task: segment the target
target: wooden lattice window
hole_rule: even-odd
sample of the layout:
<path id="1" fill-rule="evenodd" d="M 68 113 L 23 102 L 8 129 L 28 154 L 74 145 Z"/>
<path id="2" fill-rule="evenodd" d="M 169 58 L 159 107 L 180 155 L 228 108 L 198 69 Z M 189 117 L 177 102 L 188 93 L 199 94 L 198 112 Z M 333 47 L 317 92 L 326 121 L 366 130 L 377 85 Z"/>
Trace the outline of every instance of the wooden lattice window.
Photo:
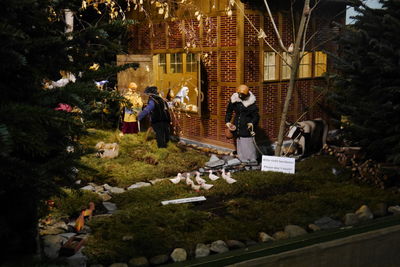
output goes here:
<path id="1" fill-rule="evenodd" d="M 311 58 L 312 54 L 307 52 L 304 52 L 303 56 L 301 59 L 299 66 L 299 73 L 298 71 L 299 78 L 304 78 L 311 77 L 311 72 L 312 68 L 311 63 Z"/>
<path id="2" fill-rule="evenodd" d="M 322 76 L 322 74 L 326 72 L 327 68 L 327 54 L 321 51 L 317 51 L 315 52 L 314 53 L 315 57 L 314 76 L 317 77 Z"/>
<path id="3" fill-rule="evenodd" d="M 170 55 L 170 69 L 171 73 L 182 73 L 182 54 L 178 53 L 175 53 Z"/>
<path id="4" fill-rule="evenodd" d="M 264 52 L 264 80 L 276 80 L 276 53 L 272 52 Z"/>
<path id="5" fill-rule="evenodd" d="M 284 52 L 283 54 L 282 52 L 282 64 L 281 79 L 290 79 L 291 72 L 291 68 L 290 66 L 292 63 L 292 59 L 290 55 L 288 53 Z"/>
<path id="6" fill-rule="evenodd" d="M 167 71 L 166 58 L 166 54 L 159 54 L 158 64 L 159 70 L 162 73 L 166 73 Z"/>
<path id="7" fill-rule="evenodd" d="M 186 72 L 197 72 L 197 62 L 196 55 L 192 53 L 190 53 L 186 55 Z"/>

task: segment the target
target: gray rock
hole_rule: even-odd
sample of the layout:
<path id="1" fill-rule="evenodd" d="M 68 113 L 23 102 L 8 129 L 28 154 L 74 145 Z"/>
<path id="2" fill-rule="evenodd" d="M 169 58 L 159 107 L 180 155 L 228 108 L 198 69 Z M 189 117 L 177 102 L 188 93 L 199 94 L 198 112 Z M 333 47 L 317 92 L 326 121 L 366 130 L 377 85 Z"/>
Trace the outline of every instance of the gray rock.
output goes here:
<path id="1" fill-rule="evenodd" d="M 287 225 L 286 227 L 285 225 L 284 232 L 286 232 L 287 233 L 289 237 L 295 237 L 307 234 L 307 231 L 301 227 L 296 225 Z"/>
<path id="2" fill-rule="evenodd" d="M 246 246 L 243 242 L 236 240 L 227 240 L 226 243 L 229 249 L 237 249 L 246 247 Z"/>
<path id="3" fill-rule="evenodd" d="M 66 258 L 66 262 L 67 262 L 69 267 L 86 267 L 87 259 L 88 258 L 84 255 L 83 255 L 81 251 L 82 250 L 81 248 L 78 252 L 71 256 Z"/>
<path id="4" fill-rule="evenodd" d="M 273 234 L 273 238 L 276 240 L 281 240 L 288 239 L 289 237 L 288 233 L 287 233 L 283 231 L 279 231 Z"/>
<path id="5" fill-rule="evenodd" d="M 94 186 L 96 194 L 97 193 L 105 192 L 104 191 L 104 187 L 102 186 L 97 185 L 95 186 Z"/>
<path id="6" fill-rule="evenodd" d="M 110 267 L 129 267 L 128 264 L 124 263 L 114 263 L 109 266 Z"/>
<path id="7" fill-rule="evenodd" d="M 219 167 L 224 165 L 225 163 L 225 161 L 223 160 L 216 160 L 218 161 L 207 162 L 205 165 L 206 167 L 213 168 Z"/>
<path id="8" fill-rule="evenodd" d="M 260 232 L 259 235 L 259 241 L 261 242 L 265 242 L 274 241 L 274 237 L 273 239 L 271 236 L 264 232 Z"/>
<path id="9" fill-rule="evenodd" d="M 112 187 L 110 185 L 106 184 L 103 185 L 103 186 L 105 190 L 109 191 Z"/>
<path id="10" fill-rule="evenodd" d="M 151 183 L 143 182 L 139 182 L 134 184 L 133 184 L 126 189 L 130 190 L 135 189 L 143 187 L 151 186 Z"/>
<path id="11" fill-rule="evenodd" d="M 169 258 L 169 256 L 164 254 L 160 255 L 158 255 L 153 257 L 149 259 L 149 262 L 153 265 L 160 265 L 165 263 L 168 262 Z"/>
<path id="12" fill-rule="evenodd" d="M 175 248 L 171 254 L 170 256 L 174 262 L 179 262 L 186 261 L 187 257 L 187 253 L 185 249 L 181 248 Z"/>
<path id="13" fill-rule="evenodd" d="M 149 262 L 147 258 L 145 257 L 138 257 L 130 259 L 128 263 L 129 267 L 142 267 L 149 266 Z"/>
<path id="14" fill-rule="evenodd" d="M 55 235 L 63 233 L 69 230 L 68 226 L 65 222 L 61 221 L 60 221 L 48 226 L 46 226 L 40 230 L 40 235 Z"/>
<path id="15" fill-rule="evenodd" d="M 114 213 L 117 209 L 117 208 L 116 204 L 115 204 L 111 202 L 102 202 L 103 206 L 107 209 L 108 213 L 110 214 Z"/>
<path id="16" fill-rule="evenodd" d="M 125 191 L 125 189 L 117 187 L 111 187 L 109 190 L 109 192 L 113 194 L 117 194 L 124 193 Z"/>
<path id="17" fill-rule="evenodd" d="M 103 193 L 99 194 L 99 195 L 104 202 L 105 202 L 109 201 L 112 197 L 107 193 Z"/>
<path id="18" fill-rule="evenodd" d="M 66 239 L 58 235 L 47 235 L 43 237 L 44 253 L 49 259 L 55 259 L 58 257 L 60 248 L 61 248 L 62 244 L 62 242 L 66 240 Z"/>
<path id="19" fill-rule="evenodd" d="M 129 241 L 134 239 L 134 235 L 130 234 L 132 235 L 124 235 L 122 238 L 123 241 Z"/>
<path id="20" fill-rule="evenodd" d="M 239 159 L 235 158 L 228 160 L 226 164 L 227 167 L 231 166 L 235 166 L 241 164 L 241 161 Z"/>
<path id="21" fill-rule="evenodd" d="M 321 229 L 329 229 L 338 228 L 342 226 L 343 225 L 340 221 L 334 220 L 332 218 L 325 216 L 315 221 L 314 224 L 320 228 Z"/>
<path id="22" fill-rule="evenodd" d="M 358 216 L 354 213 L 347 213 L 346 215 L 345 213 L 344 220 L 344 224 L 347 226 L 352 226 L 358 224 L 360 220 L 359 220 Z"/>
<path id="23" fill-rule="evenodd" d="M 87 185 L 85 186 L 80 188 L 81 190 L 94 192 L 95 190 L 95 188 L 91 185 Z"/>
<path id="24" fill-rule="evenodd" d="M 210 254 L 210 250 L 209 246 L 206 245 L 202 243 L 198 243 L 196 246 L 195 253 L 195 258 L 205 257 L 209 255 Z"/>
<path id="25" fill-rule="evenodd" d="M 368 206 L 364 205 L 362 205 L 355 213 L 358 217 L 360 221 L 364 221 L 373 219 L 373 215 L 371 211 Z"/>
<path id="26" fill-rule="evenodd" d="M 217 253 L 223 253 L 229 251 L 229 249 L 226 243 L 222 240 L 218 240 L 211 243 L 211 245 L 210 250 Z"/>
<path id="27" fill-rule="evenodd" d="M 221 158 L 225 161 L 227 161 L 237 158 L 235 156 L 231 155 L 225 155 Z"/>
<path id="28" fill-rule="evenodd" d="M 256 166 L 251 166 L 251 170 L 261 170 L 261 165 L 254 165 Z"/>
<path id="29" fill-rule="evenodd" d="M 72 237 L 78 235 L 75 233 L 70 232 L 68 233 L 63 233 L 58 235 L 62 237 L 64 238 L 69 239 Z"/>
<path id="30" fill-rule="evenodd" d="M 314 224 L 310 224 L 309 223 L 308 228 L 314 232 L 321 230 L 322 229 L 318 226 Z"/>
<path id="31" fill-rule="evenodd" d="M 212 154 L 208 162 L 211 162 L 221 160 L 214 154 Z"/>
<path id="32" fill-rule="evenodd" d="M 394 214 L 395 215 L 399 215 L 400 213 L 400 206 L 396 205 L 397 206 L 390 206 L 388 209 L 389 212 Z"/>

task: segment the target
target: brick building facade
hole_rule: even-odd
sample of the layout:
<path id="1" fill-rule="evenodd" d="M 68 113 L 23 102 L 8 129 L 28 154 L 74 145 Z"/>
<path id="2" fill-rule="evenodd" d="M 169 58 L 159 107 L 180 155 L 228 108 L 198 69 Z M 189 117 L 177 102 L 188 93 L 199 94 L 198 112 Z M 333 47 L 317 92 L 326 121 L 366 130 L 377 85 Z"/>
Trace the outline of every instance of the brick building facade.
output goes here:
<path id="1" fill-rule="evenodd" d="M 229 1 L 217 1 L 217 7 L 210 5 L 203 10 L 204 15 L 200 21 L 195 18 L 176 20 L 161 20 L 150 28 L 146 25 L 137 24 L 131 27 L 132 38 L 129 44 L 130 54 L 150 54 L 154 56 L 161 54 L 191 53 L 198 54 L 202 61 L 198 84 L 202 95 L 199 99 L 199 112 L 179 113 L 178 118 L 181 137 L 215 145 L 232 148 L 232 141 L 227 139 L 224 134 L 225 126 L 224 118 L 226 106 L 237 85 L 242 84 L 247 84 L 256 97 L 261 117 L 259 125 L 268 137 L 273 140 L 277 137 L 280 117 L 288 86 L 288 80 L 284 76 L 284 67 L 280 57 L 276 56 L 263 40 L 257 37 L 257 29 L 263 29 L 266 34 L 266 40 L 278 49 L 277 40 L 267 13 L 256 9 L 239 1 L 231 16 L 227 15 L 225 8 Z M 318 51 L 335 50 L 335 45 L 328 41 L 332 34 L 332 21 L 344 23 L 345 7 L 341 1 L 326 0 L 313 14 L 309 26 L 309 32 L 315 33 L 314 39 L 309 44 L 310 49 L 308 58 L 309 62 L 304 65 L 305 74 L 297 82 L 288 115 L 288 121 L 294 121 L 310 107 L 319 93 L 312 87 L 324 84 L 317 67 L 325 64 L 325 68 L 330 69 L 330 61 L 326 54 Z M 290 11 L 283 7 L 272 7 L 276 24 L 286 47 L 294 41 Z M 314 105 L 303 118 L 308 119 L 324 116 L 318 107 Z M 184 28 L 193 30 L 188 33 Z M 267 79 L 268 73 L 273 76 Z M 322 54 L 324 60 L 319 60 Z"/>

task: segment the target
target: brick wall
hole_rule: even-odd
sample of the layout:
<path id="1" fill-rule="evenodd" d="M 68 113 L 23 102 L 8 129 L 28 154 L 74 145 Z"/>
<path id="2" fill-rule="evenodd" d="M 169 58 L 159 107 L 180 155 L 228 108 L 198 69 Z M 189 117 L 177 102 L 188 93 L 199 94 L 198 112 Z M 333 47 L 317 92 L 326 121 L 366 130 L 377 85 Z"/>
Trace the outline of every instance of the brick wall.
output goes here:
<path id="1" fill-rule="evenodd" d="M 245 51 L 244 66 L 244 79 L 245 83 L 254 82 L 258 82 L 263 74 L 262 73 L 263 70 L 260 67 L 259 59 L 260 55 L 258 50 L 252 50 L 248 51 Z"/>
<path id="2" fill-rule="evenodd" d="M 257 32 L 260 28 L 260 15 L 256 15 L 251 14 L 247 15 L 247 16 L 251 22 L 251 23 L 246 19 L 245 18 L 244 26 L 245 32 L 244 37 L 244 43 L 245 47 L 248 46 L 259 46 L 259 41 L 257 36 Z"/>
<path id="3" fill-rule="evenodd" d="M 213 85 L 215 86 L 209 86 L 208 95 L 208 99 L 210 114 L 213 115 L 217 115 L 218 113 L 218 97 L 217 86 Z"/>
<path id="4" fill-rule="evenodd" d="M 237 21 L 236 14 L 231 17 L 225 16 L 221 16 L 221 21 L 220 30 L 222 34 L 221 35 L 221 47 L 232 47 L 236 46 L 236 37 L 237 24 L 236 26 Z"/>
<path id="5" fill-rule="evenodd" d="M 166 49 L 167 47 L 166 36 L 165 31 L 166 33 L 166 24 L 164 23 L 157 23 L 159 24 L 155 24 L 153 28 L 154 34 L 154 36 L 157 36 L 157 38 L 153 38 L 153 49 Z"/>
<path id="6" fill-rule="evenodd" d="M 183 40 L 194 39 L 196 46 L 194 53 L 201 52 L 203 56 L 207 54 L 207 60 L 204 60 L 204 67 L 207 74 L 208 86 L 207 92 L 209 116 L 204 118 L 197 114 L 179 114 L 178 118 L 179 124 L 183 137 L 194 139 L 204 138 L 224 143 L 228 146 L 232 145 L 232 140 L 227 140 L 224 134 L 225 125 L 224 121 L 227 104 L 231 95 L 235 92 L 236 85 L 239 80 L 237 66 L 242 65 L 237 62 L 240 46 L 244 49 L 243 75 L 245 83 L 249 85 L 250 89 L 256 96 L 261 118 L 259 125 L 269 137 L 273 139 L 277 137 L 281 111 L 284 103 L 288 85 L 288 81 L 275 81 L 266 83 L 262 82 L 263 70 L 262 61 L 260 60 L 261 52 L 271 50 L 265 43 L 260 46 L 256 31 L 245 18 L 243 22 L 244 40 L 237 40 L 237 32 L 242 28 L 237 26 L 239 16 L 235 14 L 230 18 L 224 14 L 215 15 L 202 21 L 201 27 L 196 19 L 184 20 L 184 27 L 195 33 L 195 39 L 182 31 L 182 25 L 180 20 L 172 22 L 166 21 L 153 25 L 154 36 L 150 36 L 150 31 L 148 27 L 140 27 L 134 26 L 129 29 L 134 36 L 131 40 L 129 45 L 131 53 L 136 53 L 150 49 L 150 40 L 154 49 L 160 50 L 165 49 L 179 49 L 183 54 L 185 44 Z M 298 82 L 289 108 L 288 121 L 294 121 L 313 103 L 313 99 L 318 95 L 313 88 L 314 85 L 322 84 L 322 80 L 303 79 Z M 279 47 L 271 22 L 267 16 L 262 17 L 260 13 L 253 10 L 247 12 L 250 20 L 258 30 L 261 26 L 266 33 L 268 42 L 275 47 Z M 277 27 L 281 30 L 285 46 L 293 42 L 291 20 L 288 13 L 282 13 L 279 17 L 276 13 L 274 16 Z M 311 119 L 325 115 L 319 108 L 315 105 L 303 119 Z M 312 25 L 327 27 L 327 20 L 321 19 Z M 319 38 L 324 38 L 323 34 Z"/>
<path id="7" fill-rule="evenodd" d="M 206 18 L 203 24 L 204 24 L 204 27 L 202 39 L 202 43 L 203 47 L 216 47 L 217 45 L 217 17 L 208 17 L 210 18 Z"/>
<path id="8" fill-rule="evenodd" d="M 188 46 L 188 42 L 190 43 L 190 47 L 194 48 L 200 46 L 200 38 L 199 21 L 196 19 L 192 19 L 190 20 L 186 20 L 184 24 L 185 29 L 184 34 L 185 39 L 186 43 L 185 45 Z"/>
<path id="9" fill-rule="evenodd" d="M 294 43 L 293 30 L 292 24 L 292 20 L 289 14 L 290 13 L 283 13 L 282 16 L 282 24 L 278 26 L 282 29 L 282 35 L 281 35 L 283 42 L 283 44 L 287 47 L 292 43 Z"/>
<path id="10" fill-rule="evenodd" d="M 278 47 L 278 40 L 274 31 L 274 29 L 269 17 L 265 16 L 264 21 L 264 26 L 263 24 L 264 32 L 265 32 L 267 36 L 266 38 L 268 43 L 274 47 Z M 274 20 L 276 24 L 276 27 L 279 27 L 279 24 L 278 15 L 273 15 Z M 269 48 L 268 50 L 270 50 Z"/>
<path id="11" fill-rule="evenodd" d="M 235 82 L 236 80 L 236 51 L 221 51 L 220 54 L 220 78 L 221 82 Z"/>
<path id="12" fill-rule="evenodd" d="M 182 36 L 181 32 L 179 28 L 179 23 L 183 23 L 179 21 L 168 22 L 168 29 L 167 33 L 168 33 L 169 44 L 169 48 L 182 48 Z M 155 38 L 160 38 L 157 36 L 155 36 Z"/>
<path id="13" fill-rule="evenodd" d="M 217 72 L 218 63 L 217 62 L 217 53 L 212 51 L 207 53 L 207 60 L 205 66 L 204 66 L 206 70 L 207 74 L 207 78 L 209 83 L 212 82 L 216 82 L 218 81 Z"/>

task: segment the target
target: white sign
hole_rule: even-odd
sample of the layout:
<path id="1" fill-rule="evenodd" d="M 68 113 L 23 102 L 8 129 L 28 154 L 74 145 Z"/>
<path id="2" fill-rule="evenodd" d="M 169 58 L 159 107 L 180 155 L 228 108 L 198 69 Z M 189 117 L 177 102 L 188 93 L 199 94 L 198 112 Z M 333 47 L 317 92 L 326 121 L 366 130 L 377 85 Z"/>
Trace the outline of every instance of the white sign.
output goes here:
<path id="1" fill-rule="evenodd" d="M 187 203 L 192 202 L 204 201 L 207 199 L 203 196 L 199 196 L 201 197 L 197 197 L 185 198 L 172 200 L 162 201 L 162 205 L 175 204 Z"/>
<path id="2" fill-rule="evenodd" d="M 293 158 L 281 157 L 271 156 L 267 156 L 263 155 L 262 157 L 262 161 L 261 170 L 264 171 L 270 171 L 288 173 L 294 174 L 295 172 L 295 159 Z"/>

